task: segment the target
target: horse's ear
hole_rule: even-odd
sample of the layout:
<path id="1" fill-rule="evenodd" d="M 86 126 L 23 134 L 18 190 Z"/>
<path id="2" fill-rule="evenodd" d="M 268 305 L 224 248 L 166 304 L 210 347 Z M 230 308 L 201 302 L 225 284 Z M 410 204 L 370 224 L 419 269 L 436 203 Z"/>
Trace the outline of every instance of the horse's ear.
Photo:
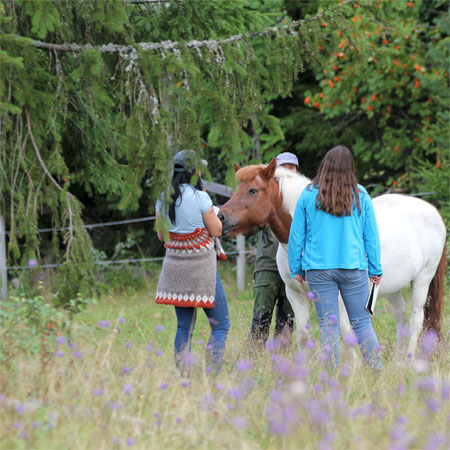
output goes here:
<path id="1" fill-rule="evenodd" d="M 269 165 L 264 168 L 261 172 L 261 176 L 268 180 L 272 179 L 274 176 L 277 165 L 277 163 L 276 158 L 273 158 Z"/>
<path id="2" fill-rule="evenodd" d="M 240 170 L 240 166 L 236 163 L 234 163 L 234 168 L 236 173 L 238 170 Z"/>

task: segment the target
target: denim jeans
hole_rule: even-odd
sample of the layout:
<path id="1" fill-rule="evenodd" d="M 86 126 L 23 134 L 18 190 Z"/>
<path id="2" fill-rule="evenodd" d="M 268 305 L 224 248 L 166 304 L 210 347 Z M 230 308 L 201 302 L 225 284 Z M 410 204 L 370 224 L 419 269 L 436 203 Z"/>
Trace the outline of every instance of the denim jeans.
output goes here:
<path id="1" fill-rule="evenodd" d="M 312 292 L 316 294 L 314 301 L 318 317 L 320 331 L 321 345 L 324 351 L 329 354 L 330 366 L 339 366 L 339 338 L 340 334 L 338 300 L 338 292 L 340 291 L 352 328 L 356 335 L 364 359 L 372 369 L 381 370 L 383 366 L 379 353 L 378 341 L 372 325 L 370 316 L 365 306 L 368 295 L 368 279 L 367 272 L 362 270 L 334 269 L 326 270 L 308 270 L 306 274 L 307 281 Z"/>
<path id="2" fill-rule="evenodd" d="M 215 373 L 219 373 L 225 348 L 230 322 L 226 295 L 218 272 L 216 278 L 215 305 L 213 309 L 203 308 L 211 327 L 211 335 L 206 348 L 207 366 L 211 364 L 210 370 Z M 175 362 L 179 371 L 184 375 L 189 374 L 189 367 L 192 363 L 191 354 L 190 356 L 192 336 L 197 316 L 197 308 L 183 307 L 175 307 L 177 319 L 177 330 L 175 338 L 174 347 Z"/>

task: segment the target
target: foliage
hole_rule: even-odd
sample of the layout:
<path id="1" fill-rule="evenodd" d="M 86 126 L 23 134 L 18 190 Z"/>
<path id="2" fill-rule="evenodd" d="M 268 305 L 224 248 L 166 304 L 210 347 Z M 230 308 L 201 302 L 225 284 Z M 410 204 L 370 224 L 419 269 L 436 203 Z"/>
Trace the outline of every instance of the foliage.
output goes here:
<path id="1" fill-rule="evenodd" d="M 346 26 L 336 31 L 339 38 L 338 48 L 332 48 L 324 42 L 319 42 L 320 49 L 329 59 L 323 71 L 315 76 L 320 85 L 304 92 L 304 103 L 310 108 L 318 110 L 329 124 L 341 122 L 343 140 L 353 151 L 358 162 L 358 169 L 365 183 L 383 183 L 373 192 L 381 193 L 389 187 L 404 192 L 434 191 L 433 195 L 426 197 L 441 210 L 448 224 L 450 224 L 448 186 L 450 173 L 449 157 L 450 125 L 448 74 L 448 62 L 450 55 L 449 24 L 449 11 L 444 1 L 418 1 L 410 2 L 381 2 L 373 4 L 378 10 L 378 21 L 373 21 L 357 7 L 349 20 L 366 35 L 370 45 L 378 52 L 364 61 L 354 56 L 352 38 Z M 355 133 L 344 131 L 349 126 Z"/>
<path id="2" fill-rule="evenodd" d="M 27 355 L 48 355 L 50 347 L 54 347 L 55 337 L 63 331 L 66 331 L 70 324 L 70 318 L 68 312 L 58 308 L 44 300 L 42 296 L 37 296 L 33 298 L 19 297 L 12 297 L 11 300 L 2 303 L 2 307 L 0 311 L 0 318 L 1 338 L 2 342 L 0 354 L 0 360 L 5 363 L 24 354 Z"/>

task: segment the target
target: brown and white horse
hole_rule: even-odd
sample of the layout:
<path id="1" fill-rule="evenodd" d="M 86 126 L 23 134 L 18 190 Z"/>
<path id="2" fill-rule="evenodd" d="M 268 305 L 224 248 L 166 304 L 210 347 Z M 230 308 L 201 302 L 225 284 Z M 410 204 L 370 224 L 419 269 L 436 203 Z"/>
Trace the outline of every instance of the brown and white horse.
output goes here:
<path id="1" fill-rule="evenodd" d="M 411 316 L 410 320 L 408 353 L 414 357 L 419 335 L 423 327 L 434 329 L 439 336 L 443 307 L 443 295 L 446 258 L 445 246 L 446 232 L 444 223 L 438 211 L 428 202 L 412 197 L 394 194 L 388 194 L 377 197 L 373 201 L 381 241 L 381 261 L 384 275 L 381 282 L 378 295 L 387 297 L 392 306 L 397 329 L 397 339 L 399 350 L 404 350 L 405 343 L 406 308 L 401 289 L 411 283 Z M 276 159 L 268 165 L 253 165 L 241 168 L 235 164 L 238 189 L 219 211 L 219 217 L 223 224 L 223 235 L 234 235 L 247 233 L 253 228 L 265 225 L 269 227 L 280 242 L 277 257 L 279 272 L 286 285 L 286 293 L 294 311 L 297 323 L 297 336 L 299 344 L 309 335 L 306 327 L 309 320 L 309 301 L 306 295 L 310 289 L 290 277 L 288 261 L 288 242 L 290 226 L 298 197 L 311 180 L 276 166 Z M 343 334 L 350 332 L 350 325 L 341 301 L 340 303 L 341 330 Z"/>

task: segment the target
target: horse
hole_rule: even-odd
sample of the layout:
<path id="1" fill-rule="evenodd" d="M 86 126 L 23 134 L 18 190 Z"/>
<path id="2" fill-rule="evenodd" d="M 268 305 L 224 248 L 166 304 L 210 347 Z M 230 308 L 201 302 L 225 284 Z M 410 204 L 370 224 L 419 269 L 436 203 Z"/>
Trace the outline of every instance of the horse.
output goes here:
<path id="1" fill-rule="evenodd" d="M 381 262 L 384 274 L 379 287 L 378 296 L 387 298 L 391 305 L 396 324 L 397 338 L 397 351 L 401 354 L 405 353 L 408 335 L 406 305 L 402 293 L 403 287 L 411 285 L 411 315 L 409 323 L 409 342 L 407 348 L 408 356 L 414 358 L 419 336 L 422 330 L 434 330 L 439 338 L 444 303 L 444 282 L 446 262 L 446 229 L 442 218 L 436 207 L 421 199 L 401 194 L 384 194 L 372 200 L 379 230 L 381 249 Z M 251 165 L 241 168 L 235 164 L 238 185 L 237 189 L 219 211 L 218 215 L 223 225 L 222 236 L 244 234 L 254 228 L 265 225 L 270 228 L 280 243 L 277 255 L 277 267 L 286 286 L 286 294 L 293 308 L 297 322 L 297 338 L 299 346 L 308 338 L 309 304 L 307 283 L 303 286 L 290 276 L 288 261 L 288 241 L 291 222 L 297 201 L 302 191 L 312 180 L 277 166 L 274 158 L 269 165 Z M 340 299 L 341 334 L 350 332 L 350 324 Z"/>

